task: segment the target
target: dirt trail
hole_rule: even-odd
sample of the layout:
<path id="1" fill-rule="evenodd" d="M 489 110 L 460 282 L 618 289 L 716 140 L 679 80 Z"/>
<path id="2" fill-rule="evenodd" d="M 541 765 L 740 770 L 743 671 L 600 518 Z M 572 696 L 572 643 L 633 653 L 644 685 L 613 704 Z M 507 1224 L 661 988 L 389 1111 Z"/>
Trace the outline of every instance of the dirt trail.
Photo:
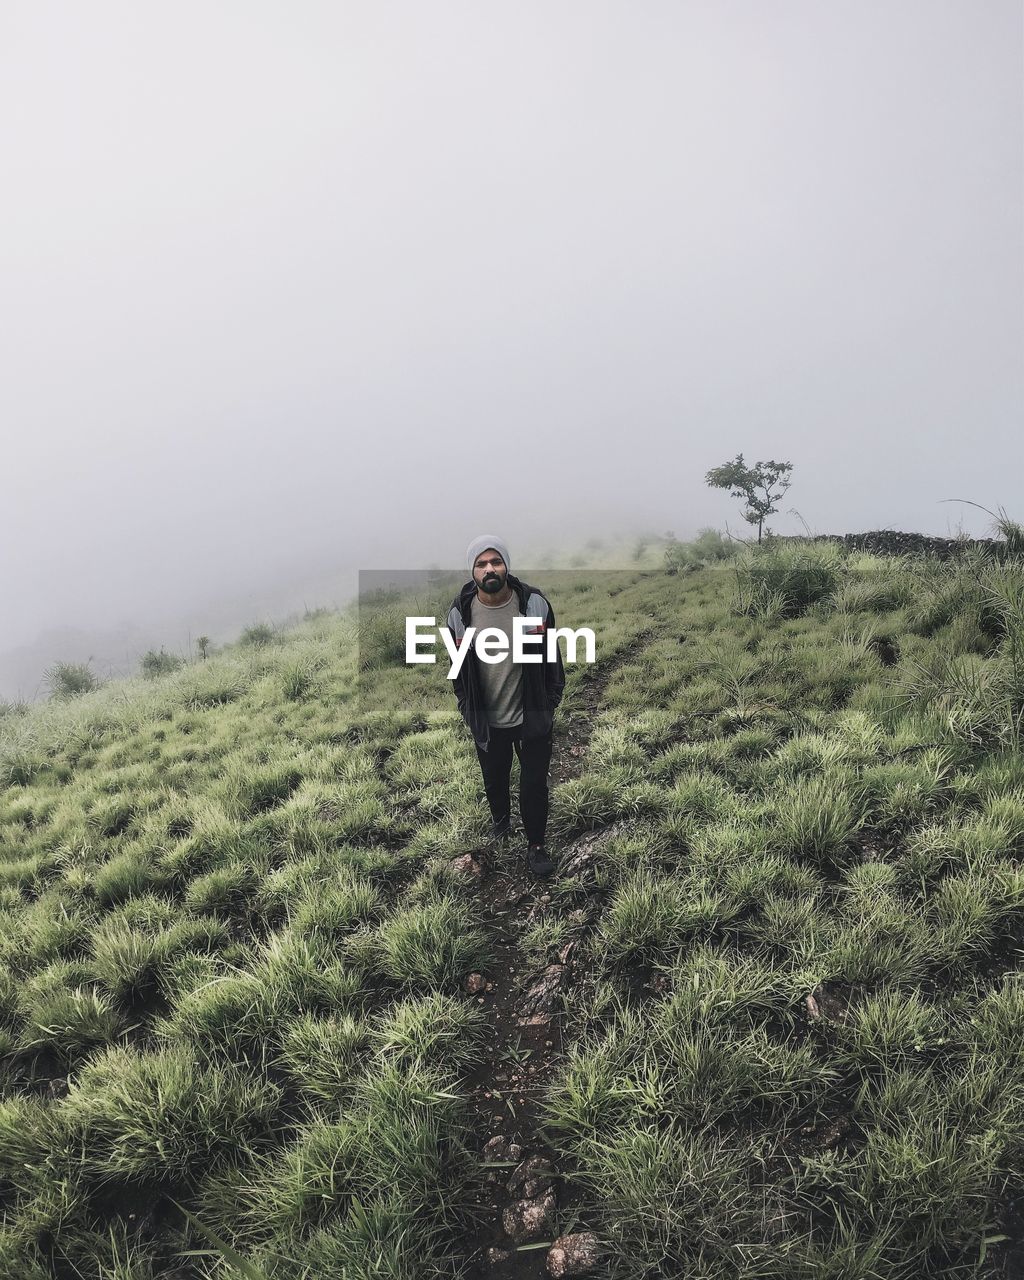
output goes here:
<path id="1" fill-rule="evenodd" d="M 485 1059 L 467 1082 L 477 1148 L 487 1168 L 475 1200 L 484 1229 L 472 1243 L 470 1276 L 498 1280 L 532 1280 L 546 1275 L 547 1246 L 564 1230 L 583 1231 L 586 1224 L 568 1227 L 572 1194 L 541 1131 L 541 1106 L 562 1053 L 564 1030 L 563 995 L 573 986 L 572 942 L 540 961 L 523 947 L 522 937 L 533 925 L 557 912 L 550 886 L 560 873 L 538 880 L 525 867 L 525 838 L 521 832 L 503 846 L 493 843 L 479 857 L 477 892 L 481 923 L 489 935 L 492 959 L 476 997 L 488 1015 L 488 1041 Z M 576 692 L 570 714 L 557 714 L 550 777 L 552 786 L 579 775 L 604 689 L 615 668 L 636 655 L 640 645 L 625 650 Z"/>

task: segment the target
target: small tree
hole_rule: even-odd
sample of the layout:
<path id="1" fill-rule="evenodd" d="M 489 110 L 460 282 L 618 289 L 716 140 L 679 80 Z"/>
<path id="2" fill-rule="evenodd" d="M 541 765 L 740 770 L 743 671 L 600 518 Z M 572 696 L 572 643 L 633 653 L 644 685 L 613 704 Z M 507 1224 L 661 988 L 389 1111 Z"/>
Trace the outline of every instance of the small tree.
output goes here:
<path id="1" fill-rule="evenodd" d="M 761 543 L 764 520 L 778 510 L 777 502 L 790 486 L 789 476 L 793 468 L 791 462 L 760 461 L 750 468 L 744 463 L 743 454 L 739 453 L 734 459 L 708 471 L 705 478 L 708 486 L 730 490 L 731 496 L 744 499 L 746 505 L 741 515 L 748 523 L 757 525 L 759 545 Z"/>
<path id="2" fill-rule="evenodd" d="M 208 656 L 209 649 L 211 641 L 209 636 L 202 635 L 196 638 L 196 643 L 201 659 L 205 660 Z"/>

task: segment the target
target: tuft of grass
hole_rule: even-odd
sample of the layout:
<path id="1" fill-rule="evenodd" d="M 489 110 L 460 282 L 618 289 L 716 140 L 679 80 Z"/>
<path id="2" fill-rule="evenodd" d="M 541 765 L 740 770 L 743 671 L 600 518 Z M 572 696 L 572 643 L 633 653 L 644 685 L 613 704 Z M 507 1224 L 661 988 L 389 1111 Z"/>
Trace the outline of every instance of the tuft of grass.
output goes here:
<path id="1" fill-rule="evenodd" d="M 233 1156 L 236 1151 L 267 1137 L 282 1098 L 278 1086 L 250 1078 L 231 1066 L 213 1065 L 186 1046 L 172 1046 L 142 1054 L 123 1048 L 109 1048 L 84 1066 L 57 1109 L 68 1152 L 73 1152 L 83 1175 L 100 1183 L 132 1183 L 152 1186 L 172 1185 Z"/>
<path id="2" fill-rule="evenodd" d="M 299 936 L 313 937 L 326 942 L 336 942 L 348 934 L 355 926 L 369 921 L 380 913 L 382 906 L 381 893 L 375 884 L 344 870 L 336 876 L 333 883 L 319 884 L 304 891 L 294 906 L 291 918 L 291 926 Z"/>
<path id="3" fill-rule="evenodd" d="M 243 629 L 239 638 L 239 645 L 244 647 L 259 648 L 264 647 L 272 643 L 276 637 L 275 629 L 268 623 L 259 622 L 250 625 Z"/>
<path id="4" fill-rule="evenodd" d="M 588 774 L 563 783 L 552 793 L 550 813 L 550 826 L 564 835 L 595 829 L 612 820 L 616 814 L 618 802 L 614 784 L 607 780 Z"/>
<path id="5" fill-rule="evenodd" d="M 26 981 L 20 992 L 19 1011 L 22 1019 L 21 1046 L 29 1052 L 47 1049 L 67 1064 L 74 1063 L 96 1047 L 110 1044 L 119 1037 L 125 1026 L 123 1017 L 106 994 L 90 981 L 90 971 L 82 965 L 69 962 L 54 962 Z"/>
<path id="6" fill-rule="evenodd" d="M 369 1038 L 366 1024 L 349 1014 L 320 1017 L 304 1013 L 287 1027 L 282 1038 L 281 1061 L 297 1086 L 316 1100 L 335 1106 L 351 1094 L 357 1068 Z"/>
<path id="7" fill-rule="evenodd" d="M 187 911 L 196 914 L 208 914 L 229 919 L 245 914 L 256 890 L 256 878 L 249 866 L 236 864 L 209 871 L 193 879 L 183 895 L 182 904 Z"/>
<path id="8" fill-rule="evenodd" d="M 821 859 L 841 860 L 853 845 L 864 819 L 857 800 L 842 775 L 834 773 L 827 777 L 801 777 L 795 780 L 778 803 L 774 839 L 780 851 Z"/>
<path id="9" fill-rule="evenodd" d="M 295 702 L 301 701 L 309 695 L 314 688 L 318 674 L 324 666 L 324 658 L 319 654 L 311 655 L 306 654 L 291 660 L 283 665 L 280 676 L 282 693 L 287 700 Z"/>
<path id="10" fill-rule="evenodd" d="M 93 971 L 101 984 L 116 1002 L 131 1005 L 144 1001 L 160 991 L 169 966 L 180 956 L 190 953 L 209 953 L 224 947 L 228 941 L 226 929 L 221 922 L 209 916 L 197 919 L 154 920 L 151 914 L 122 910 L 107 916 L 94 932 L 92 940 Z"/>
<path id="11" fill-rule="evenodd" d="M 111 858 L 96 871 L 92 879 L 92 893 L 99 904 L 108 908 L 127 902 L 131 899 L 147 897 L 164 886 L 164 877 L 161 869 L 150 854 L 142 848 L 132 848 Z"/>
<path id="12" fill-rule="evenodd" d="M 434 899 L 396 912 L 378 926 L 375 940 L 378 951 L 380 971 L 389 978 L 402 984 L 428 984 L 434 986 L 452 986 L 467 972 L 482 968 L 486 959 L 485 935 L 474 919 L 471 906 L 451 893 L 444 893 Z"/>
<path id="13" fill-rule="evenodd" d="M 868 1076 L 926 1063 L 947 1044 L 950 1034 L 948 1018 L 940 1008 L 925 999 L 919 991 L 888 988 L 867 995 L 852 1007 L 848 1017 L 834 1026 L 838 1048 L 836 1061 Z"/>
<path id="14" fill-rule="evenodd" d="M 339 1119 L 310 1123 L 289 1149 L 257 1171 L 250 1186 L 249 1220 L 271 1230 L 276 1239 L 298 1250 L 321 1229 L 332 1237 L 332 1256 L 367 1263 L 365 1230 L 371 1210 L 385 1212 L 399 1233 L 395 1242 L 410 1238 L 426 1246 L 436 1260 L 436 1230 L 452 1213 L 446 1192 L 452 1180 L 451 1157 L 464 1143 L 463 1113 L 450 1078 L 421 1066 L 384 1065 L 360 1077 L 345 1113 Z M 418 1259 L 421 1269 L 431 1261 L 429 1254 Z"/>
<path id="15" fill-rule="evenodd" d="M 797 616 L 815 603 L 832 597 L 843 580 L 842 556 L 833 548 L 808 545 L 752 552 L 740 557 L 736 566 L 740 610 L 753 616 L 777 619 Z"/>
<path id="16" fill-rule="evenodd" d="M 599 944 L 610 961 L 617 964 L 665 961 L 679 942 L 679 922 L 682 910 L 682 899 L 677 886 L 671 881 L 657 880 L 648 872 L 641 870 L 619 883 L 599 925 Z"/>
<path id="17" fill-rule="evenodd" d="M 239 767 L 229 772 L 221 783 L 220 794 L 226 812 L 231 816 L 239 818 L 253 817 L 284 803 L 303 781 L 302 770 L 292 762 L 280 761 L 271 764 Z"/>
<path id="18" fill-rule="evenodd" d="M 101 683 L 98 676 L 93 672 L 87 663 L 73 663 L 59 660 L 45 671 L 44 678 L 50 690 L 51 697 L 59 701 L 67 701 L 98 689 Z"/>
<path id="19" fill-rule="evenodd" d="M 184 665 L 184 659 L 179 655 L 166 652 L 162 646 L 159 652 L 151 649 L 146 652 L 141 661 L 140 666 L 142 673 L 146 678 L 153 679 L 173 673 Z"/>
<path id="20" fill-rule="evenodd" d="M 372 1043 L 383 1059 L 399 1064 L 419 1064 L 459 1071 L 474 1063 L 480 1056 L 487 1019 L 480 1007 L 442 992 L 433 992 L 423 996 L 411 997 L 398 1003 L 385 1015 L 378 1019 L 372 1033 Z"/>

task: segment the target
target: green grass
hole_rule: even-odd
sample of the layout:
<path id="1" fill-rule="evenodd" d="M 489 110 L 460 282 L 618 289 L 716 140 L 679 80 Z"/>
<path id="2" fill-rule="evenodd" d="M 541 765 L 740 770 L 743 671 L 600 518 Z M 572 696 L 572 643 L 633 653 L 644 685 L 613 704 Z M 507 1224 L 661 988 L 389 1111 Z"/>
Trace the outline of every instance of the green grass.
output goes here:
<path id="1" fill-rule="evenodd" d="M 600 1233 L 607 1277 L 684 1275 L 749 1280 L 929 1280 L 1000 1276 L 1003 1235 L 1017 1231 L 1007 1209 L 1024 1169 L 1024 753 L 1024 574 L 1018 562 L 886 560 L 807 546 L 728 556 L 708 537 L 665 573 L 658 542 L 628 571 L 583 568 L 548 585 L 561 625 L 595 627 L 597 668 L 570 667 L 555 740 L 583 743 L 571 777 L 553 789 L 549 830 L 555 845 L 596 836 L 592 859 L 577 877 L 556 881 L 545 913 L 512 921 L 526 966 L 539 969 L 575 945 L 564 1056 L 542 1101 L 547 1137 L 578 1191 L 573 1223 Z M 317 614 L 286 630 L 260 625 L 207 659 L 0 713 L 0 1278 L 231 1275 L 205 1229 L 273 1280 L 329 1275 L 417 1280 L 456 1274 L 479 1230 L 471 1208 L 477 1176 L 465 1085 L 490 1050 L 485 1014 L 463 991 L 465 973 L 488 966 L 490 944 L 473 893 L 449 861 L 486 836 L 487 818 L 474 750 L 439 669 L 405 667 L 388 626 L 407 606 L 392 600 L 366 618 Z"/>

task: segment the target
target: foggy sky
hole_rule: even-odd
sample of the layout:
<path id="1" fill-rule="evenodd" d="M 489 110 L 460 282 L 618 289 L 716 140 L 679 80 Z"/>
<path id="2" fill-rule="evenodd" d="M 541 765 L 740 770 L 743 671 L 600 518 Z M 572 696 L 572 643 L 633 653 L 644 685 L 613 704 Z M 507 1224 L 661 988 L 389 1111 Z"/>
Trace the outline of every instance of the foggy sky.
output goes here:
<path id="1" fill-rule="evenodd" d="M 0 651 L 28 641 L 44 627 L 192 616 L 216 600 L 259 599 L 261 583 L 324 581 L 340 568 L 461 564 L 465 544 L 481 530 L 555 547 L 634 525 L 689 534 L 705 523 L 745 530 L 728 495 L 704 487 L 703 472 L 734 454 L 794 461 L 794 482 L 774 527 L 833 533 L 882 527 L 984 533 L 989 517 L 939 499 L 963 496 L 1023 517 L 1021 408 L 1024 397 L 1022 11 L 1017 0 L 720 0 L 278 3 L 5 0 L 0 9 L 0 416 L 4 458 Z"/>

